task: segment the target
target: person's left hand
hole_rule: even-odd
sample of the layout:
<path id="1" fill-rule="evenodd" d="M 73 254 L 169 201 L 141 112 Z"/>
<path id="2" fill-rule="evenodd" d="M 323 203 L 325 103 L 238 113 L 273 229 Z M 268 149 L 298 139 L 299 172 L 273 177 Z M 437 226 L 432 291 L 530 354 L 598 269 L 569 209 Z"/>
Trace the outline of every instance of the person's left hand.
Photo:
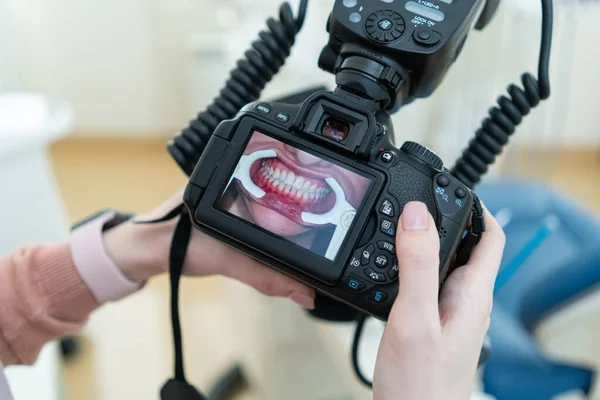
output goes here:
<path id="1" fill-rule="evenodd" d="M 287 297 L 306 309 L 313 309 L 315 293 L 313 289 L 229 247 L 192 227 L 192 234 L 184 265 L 183 274 L 190 276 L 220 275 L 238 280 L 269 296 Z M 182 202 L 182 190 L 149 213 L 136 216 L 133 220 L 104 233 L 104 241 L 107 252 L 127 278 L 135 282 L 143 282 L 154 276 L 167 273 L 169 265 L 169 255 L 172 236 L 179 218 L 157 224 L 136 224 L 135 221 L 149 221 L 161 218 Z"/>

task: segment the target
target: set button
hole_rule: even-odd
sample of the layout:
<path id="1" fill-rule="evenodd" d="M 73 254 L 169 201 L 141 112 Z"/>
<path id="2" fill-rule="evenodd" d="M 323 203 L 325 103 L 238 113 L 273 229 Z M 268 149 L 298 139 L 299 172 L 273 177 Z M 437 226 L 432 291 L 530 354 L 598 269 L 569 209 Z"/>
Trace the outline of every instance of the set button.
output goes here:
<path id="1" fill-rule="evenodd" d="M 374 264 L 375 262 L 376 267 L 383 268 L 385 268 L 388 264 L 388 258 L 383 255 L 378 255 L 375 259 Z"/>

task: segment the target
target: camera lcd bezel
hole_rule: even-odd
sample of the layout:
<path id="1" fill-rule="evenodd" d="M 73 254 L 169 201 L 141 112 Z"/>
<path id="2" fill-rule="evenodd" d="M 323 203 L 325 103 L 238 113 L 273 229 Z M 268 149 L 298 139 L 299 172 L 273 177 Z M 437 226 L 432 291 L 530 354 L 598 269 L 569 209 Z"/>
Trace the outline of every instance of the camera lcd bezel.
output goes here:
<path id="1" fill-rule="evenodd" d="M 194 212 L 195 223 L 217 231 L 247 249 L 251 249 L 260 254 L 259 259 L 270 259 L 269 264 L 280 268 L 284 266 L 318 281 L 328 286 L 334 287 L 338 285 L 350 258 L 372 214 L 386 181 L 385 173 L 367 165 L 356 162 L 310 140 L 301 137 L 301 134 L 287 132 L 278 127 L 247 115 L 241 119 L 229 141 L 227 148 L 220 161 Z M 234 215 L 219 209 L 217 204 L 254 132 L 258 132 L 345 168 L 371 180 L 370 186 L 367 190 L 346 237 L 333 261 L 289 241 Z M 201 164 L 195 168 L 202 168 Z"/>

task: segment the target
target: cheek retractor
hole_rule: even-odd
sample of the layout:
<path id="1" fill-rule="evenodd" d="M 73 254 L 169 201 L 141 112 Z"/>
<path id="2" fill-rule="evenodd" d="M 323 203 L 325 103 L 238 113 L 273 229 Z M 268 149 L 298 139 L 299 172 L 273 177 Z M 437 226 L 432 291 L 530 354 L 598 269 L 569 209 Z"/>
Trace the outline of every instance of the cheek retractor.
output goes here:
<path id="1" fill-rule="evenodd" d="M 266 192 L 263 190 L 253 182 L 250 176 L 250 171 L 251 167 L 257 160 L 265 158 L 272 158 L 276 157 L 276 152 L 271 149 L 269 150 L 261 150 L 248 155 L 245 155 L 241 157 L 235 170 L 228 183 L 227 187 L 228 189 L 233 179 L 238 179 L 247 191 L 256 198 L 261 198 L 265 196 Z"/>
<path id="2" fill-rule="evenodd" d="M 335 193 L 336 198 L 336 202 L 332 210 L 324 214 L 316 214 L 305 212 L 302 213 L 302 220 L 308 223 L 316 225 L 323 225 L 332 224 L 336 226 L 332 239 L 325 255 L 326 258 L 333 260 L 337 254 L 344 240 L 356 214 L 356 209 L 347 202 L 345 194 L 342 188 L 335 179 L 330 177 L 325 180 Z"/>

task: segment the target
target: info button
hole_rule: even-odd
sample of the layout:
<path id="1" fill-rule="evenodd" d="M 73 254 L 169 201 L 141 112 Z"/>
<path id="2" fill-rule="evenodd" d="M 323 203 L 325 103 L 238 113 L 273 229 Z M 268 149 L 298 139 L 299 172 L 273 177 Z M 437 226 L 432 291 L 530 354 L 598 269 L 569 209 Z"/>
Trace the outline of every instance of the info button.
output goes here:
<path id="1" fill-rule="evenodd" d="M 286 123 L 290 120 L 290 116 L 286 113 L 282 112 L 278 112 L 280 113 L 277 113 L 276 117 L 279 122 Z"/>

